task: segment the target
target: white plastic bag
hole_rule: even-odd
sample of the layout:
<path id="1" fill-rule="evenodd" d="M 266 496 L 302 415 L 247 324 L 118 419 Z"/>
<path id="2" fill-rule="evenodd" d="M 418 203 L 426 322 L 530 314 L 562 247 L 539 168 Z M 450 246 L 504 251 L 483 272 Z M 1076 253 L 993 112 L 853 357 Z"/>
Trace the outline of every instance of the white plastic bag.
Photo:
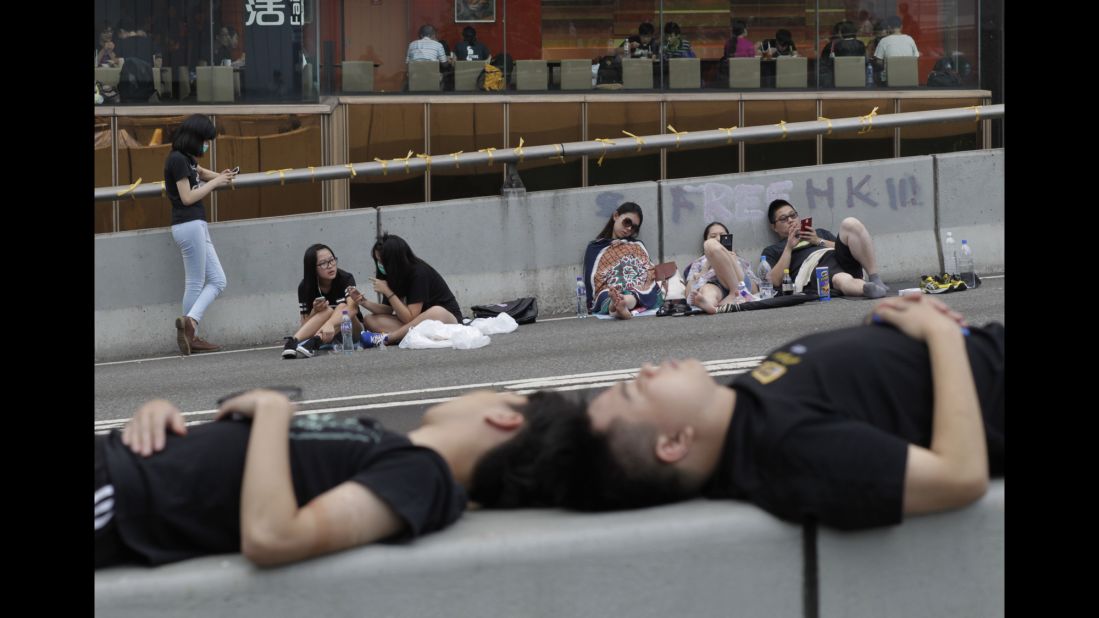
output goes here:
<path id="1" fill-rule="evenodd" d="M 457 349 L 472 349 L 482 347 L 490 343 L 490 338 L 475 328 L 458 324 L 445 324 L 436 320 L 426 320 L 411 329 L 401 341 L 398 347 L 402 349 L 432 349 L 453 347 Z"/>
<path id="2" fill-rule="evenodd" d="M 501 313 L 491 318 L 478 318 L 472 321 L 469 325 L 485 335 L 501 334 L 515 331 L 519 326 L 512 316 L 506 313 Z"/>

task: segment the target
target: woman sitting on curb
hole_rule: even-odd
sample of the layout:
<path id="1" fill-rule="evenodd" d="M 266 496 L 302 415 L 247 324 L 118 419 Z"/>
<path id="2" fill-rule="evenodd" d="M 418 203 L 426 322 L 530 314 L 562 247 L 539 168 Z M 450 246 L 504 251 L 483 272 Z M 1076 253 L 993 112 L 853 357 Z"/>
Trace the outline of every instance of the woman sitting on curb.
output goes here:
<path id="1" fill-rule="evenodd" d="M 589 243 L 584 256 L 585 284 L 589 312 L 596 314 L 612 315 L 621 319 L 631 319 L 634 310 L 640 311 L 661 306 L 664 292 L 657 280 L 645 246 L 637 237 L 644 217 L 640 206 L 632 202 L 626 202 L 619 206 L 596 238 Z"/>
<path id="2" fill-rule="evenodd" d="M 352 321 L 355 337 L 363 330 L 361 313 L 355 308 L 348 307 L 345 291 L 356 283 L 352 274 L 337 267 L 338 259 L 330 248 L 323 244 L 314 244 L 307 249 L 304 256 L 304 276 L 298 287 L 298 296 L 301 325 L 292 337 L 286 337 L 282 355 L 283 359 L 308 358 L 314 356 L 321 345 L 330 343 L 338 338 L 342 311 L 348 309 Z"/>
<path id="3" fill-rule="evenodd" d="M 349 298 L 356 306 L 360 306 L 371 312 L 362 319 L 365 327 L 361 337 L 363 348 L 398 343 L 412 327 L 426 320 L 435 320 L 448 324 L 462 323 L 461 309 L 448 285 L 435 269 L 414 254 L 405 240 L 395 235 L 385 234 L 376 243 L 372 251 L 376 266 L 377 277 L 369 279 L 375 291 L 384 296 L 383 304 L 367 300 L 359 290 L 353 287 L 348 292 Z"/>

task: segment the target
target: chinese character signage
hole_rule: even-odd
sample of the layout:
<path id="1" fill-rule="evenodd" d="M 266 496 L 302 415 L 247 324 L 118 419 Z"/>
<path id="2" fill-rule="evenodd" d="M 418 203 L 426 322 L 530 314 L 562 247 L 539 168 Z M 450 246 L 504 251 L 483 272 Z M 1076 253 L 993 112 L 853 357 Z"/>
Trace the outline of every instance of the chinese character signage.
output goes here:
<path id="1" fill-rule="evenodd" d="M 302 34 L 304 19 L 304 0 L 245 0 L 245 35 L 247 64 L 244 80 L 249 98 L 284 98 L 301 92 Z"/>

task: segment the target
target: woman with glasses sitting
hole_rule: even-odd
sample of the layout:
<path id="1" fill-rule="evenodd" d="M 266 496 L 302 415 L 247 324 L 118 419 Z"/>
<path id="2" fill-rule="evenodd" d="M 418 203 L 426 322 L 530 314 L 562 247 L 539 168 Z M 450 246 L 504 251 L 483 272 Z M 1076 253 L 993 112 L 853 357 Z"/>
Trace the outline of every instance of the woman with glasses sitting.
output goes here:
<path id="1" fill-rule="evenodd" d="M 609 315 L 622 319 L 630 319 L 635 314 L 662 305 L 664 292 L 657 280 L 645 246 L 637 237 L 643 220 L 643 214 L 640 206 L 632 202 L 626 202 L 618 207 L 599 234 L 587 247 L 584 259 L 584 276 L 588 309 L 590 313 Z"/>
<path id="2" fill-rule="evenodd" d="M 298 287 L 298 297 L 301 320 L 300 328 L 290 337 L 286 337 L 282 355 L 283 359 L 308 358 L 314 356 L 320 346 L 338 340 L 343 309 L 349 311 L 356 337 L 363 328 L 361 314 L 356 307 L 349 307 L 346 290 L 355 288 L 356 282 L 352 274 L 337 267 L 338 259 L 330 248 L 323 244 L 314 244 L 307 249 L 304 256 L 304 271 L 303 278 Z"/>
<path id="3" fill-rule="evenodd" d="M 400 342 L 410 329 L 426 320 L 435 320 L 448 324 L 461 324 L 463 316 L 456 299 L 445 281 L 435 269 L 415 255 L 405 240 L 398 236 L 386 233 L 375 243 L 372 252 L 376 267 L 376 277 L 370 279 L 373 289 L 384 297 L 383 303 L 370 302 L 354 287 L 348 292 L 352 306 L 361 306 L 370 312 L 363 320 L 366 329 L 361 336 L 363 347 L 377 347 Z"/>
<path id="4" fill-rule="evenodd" d="M 717 306 L 743 302 L 737 293 L 739 283 L 744 282 L 748 291 L 754 293 L 758 292 L 758 280 L 751 271 L 751 264 L 720 243 L 720 236 L 730 233 L 724 224 L 715 221 L 706 226 L 703 237 L 703 255 L 691 263 L 684 271 L 688 303 L 711 314 L 717 313 Z"/>

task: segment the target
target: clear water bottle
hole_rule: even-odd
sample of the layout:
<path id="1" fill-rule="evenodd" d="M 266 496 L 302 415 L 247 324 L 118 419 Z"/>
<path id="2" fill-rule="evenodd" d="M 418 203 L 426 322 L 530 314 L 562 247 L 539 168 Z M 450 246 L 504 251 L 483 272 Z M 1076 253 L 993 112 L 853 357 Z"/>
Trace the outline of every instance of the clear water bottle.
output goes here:
<path id="1" fill-rule="evenodd" d="M 342 353 L 345 355 L 351 355 L 354 351 L 354 344 L 352 322 L 347 309 L 343 310 L 341 318 L 341 327 L 340 325 L 342 343 L 341 344 Z"/>
<path id="2" fill-rule="evenodd" d="M 869 59 L 866 64 L 866 86 L 871 88 L 874 84 L 873 79 L 873 62 Z"/>
<path id="3" fill-rule="evenodd" d="M 958 275 L 965 283 L 968 288 L 972 289 L 976 287 L 976 282 L 974 261 L 972 251 L 966 240 L 964 238 L 961 242 L 961 249 L 957 259 L 958 263 Z"/>
<path id="4" fill-rule="evenodd" d="M 792 295 L 794 286 L 790 275 L 788 267 L 784 272 L 782 282 L 782 295 L 786 296 L 788 295 Z"/>
<path id="5" fill-rule="evenodd" d="M 749 292 L 747 287 L 743 280 L 738 282 L 738 288 L 737 292 L 742 302 L 750 302 L 758 299 Z"/>
<path id="6" fill-rule="evenodd" d="M 578 275 L 576 278 L 576 318 L 584 318 L 588 316 L 586 309 L 586 294 L 583 277 Z"/>
<path id="7" fill-rule="evenodd" d="M 757 273 L 760 279 L 760 299 L 766 299 L 774 297 L 774 290 L 773 285 L 770 279 L 771 268 L 765 256 L 761 256 L 760 264 L 758 268 Z"/>
<path id="8" fill-rule="evenodd" d="M 952 236 L 952 232 L 948 231 L 945 242 L 944 253 L 944 260 L 946 264 L 946 268 L 948 273 L 956 275 L 960 272 L 958 269 L 958 257 L 955 242 Z"/>

